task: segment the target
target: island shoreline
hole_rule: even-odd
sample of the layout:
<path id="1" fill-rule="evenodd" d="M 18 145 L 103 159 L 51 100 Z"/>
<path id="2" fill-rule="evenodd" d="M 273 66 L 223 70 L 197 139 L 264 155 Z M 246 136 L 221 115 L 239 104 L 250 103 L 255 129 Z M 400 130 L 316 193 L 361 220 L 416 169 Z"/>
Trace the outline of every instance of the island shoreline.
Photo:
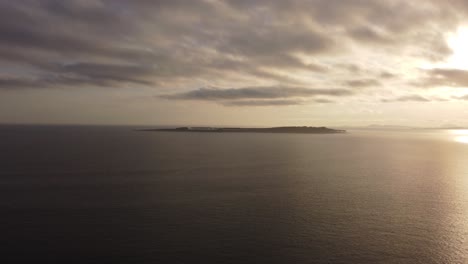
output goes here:
<path id="1" fill-rule="evenodd" d="M 347 133 L 347 130 L 333 129 L 325 127 L 289 126 L 291 127 L 282 127 L 260 128 L 241 128 L 233 127 L 235 128 L 225 127 L 184 127 L 170 128 L 148 129 L 139 129 L 136 131 L 147 132 L 192 132 L 215 133 L 284 133 L 307 134 L 338 134 Z"/>

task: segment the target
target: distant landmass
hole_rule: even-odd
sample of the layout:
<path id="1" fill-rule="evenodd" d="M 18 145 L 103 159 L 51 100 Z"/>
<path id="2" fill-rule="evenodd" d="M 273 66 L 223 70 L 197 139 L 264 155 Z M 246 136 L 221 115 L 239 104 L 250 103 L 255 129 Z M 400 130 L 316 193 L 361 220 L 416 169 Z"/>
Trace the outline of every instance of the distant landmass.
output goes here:
<path id="1" fill-rule="evenodd" d="M 442 129 L 447 130 L 468 129 L 467 128 L 466 126 L 462 126 L 452 125 L 450 124 L 432 127 L 416 126 L 391 125 L 378 125 L 372 124 L 374 125 L 362 126 L 342 126 L 338 127 L 339 129 L 354 130 L 366 130 L 381 131 L 402 130 L 438 130 Z"/>
<path id="2" fill-rule="evenodd" d="M 138 131 L 155 131 L 178 132 L 201 132 L 224 133 L 243 133 L 247 132 L 254 133 L 291 133 L 314 134 L 324 134 L 345 133 L 347 130 L 333 129 L 325 127 L 318 127 L 296 126 L 288 126 L 286 127 L 257 128 L 233 128 L 201 127 L 181 127 L 173 128 L 151 129 L 142 129 Z"/>
<path id="3" fill-rule="evenodd" d="M 347 126 L 339 127 L 340 129 L 357 130 L 383 130 L 387 131 L 388 130 L 405 130 L 420 129 L 422 128 L 406 126 L 398 125 L 385 125 L 371 124 L 373 125 L 361 126 Z"/>

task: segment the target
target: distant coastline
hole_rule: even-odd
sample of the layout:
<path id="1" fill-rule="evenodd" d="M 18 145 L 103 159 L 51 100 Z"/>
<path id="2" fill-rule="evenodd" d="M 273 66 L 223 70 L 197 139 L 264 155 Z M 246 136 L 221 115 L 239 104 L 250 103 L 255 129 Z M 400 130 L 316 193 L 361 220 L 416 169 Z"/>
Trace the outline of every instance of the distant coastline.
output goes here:
<path id="1" fill-rule="evenodd" d="M 137 131 L 144 131 L 151 132 L 155 131 L 164 132 L 196 132 L 219 133 L 290 133 L 313 134 L 327 134 L 346 133 L 346 130 L 334 129 L 329 128 L 325 127 L 318 127 L 296 126 L 289 126 L 285 127 L 258 128 L 238 128 L 220 127 L 222 128 L 214 127 L 180 127 L 174 128 L 152 129 L 141 129 Z"/>

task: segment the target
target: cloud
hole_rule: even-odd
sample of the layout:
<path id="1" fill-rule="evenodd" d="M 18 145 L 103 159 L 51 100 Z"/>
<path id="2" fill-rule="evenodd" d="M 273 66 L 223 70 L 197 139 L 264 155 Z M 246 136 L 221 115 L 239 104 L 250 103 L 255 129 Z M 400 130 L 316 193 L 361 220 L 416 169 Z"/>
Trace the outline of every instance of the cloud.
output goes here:
<path id="1" fill-rule="evenodd" d="M 357 79 L 355 80 L 349 80 L 344 82 L 344 83 L 346 86 L 358 88 L 376 86 L 380 86 L 381 84 L 378 80 L 374 79 Z"/>
<path id="2" fill-rule="evenodd" d="M 1 78 L 0 81 L 0 90 L 1 88 L 12 89 L 25 88 L 33 86 L 35 82 L 34 81 L 34 80 L 21 79 L 9 78 Z"/>
<path id="3" fill-rule="evenodd" d="M 282 106 L 301 105 L 305 103 L 303 100 L 291 99 L 276 99 L 274 100 L 239 100 L 225 101 L 221 102 L 222 105 L 229 106 Z"/>
<path id="4" fill-rule="evenodd" d="M 77 88 L 86 86 L 99 87 L 144 87 L 155 89 L 176 89 L 173 95 L 166 95 L 166 99 L 217 100 L 241 100 L 260 100 L 271 99 L 280 100 L 321 95 L 335 97 L 366 94 L 365 88 L 351 92 L 346 89 L 306 89 L 300 87 L 381 87 L 390 79 L 397 79 L 400 75 L 394 65 L 383 65 L 387 57 L 407 55 L 408 50 L 419 59 L 445 58 L 450 53 L 443 34 L 455 28 L 467 12 L 468 6 L 464 1 L 455 1 L 451 4 L 433 0 L 415 3 L 401 0 L 378 1 L 372 0 L 288 0 L 262 0 L 250 1 L 240 0 L 194 1 L 172 0 L 140 1 L 118 0 L 56 0 L 28 1 L 0 1 L 0 68 L 15 68 L 8 76 L 0 76 L 0 89 L 19 89 L 60 87 Z M 438 73 L 444 76 L 429 80 L 434 83 L 468 84 L 460 74 Z M 184 92 L 189 87 L 201 87 L 207 83 L 220 87 L 230 87 L 234 84 L 246 88 L 233 89 L 202 89 Z M 382 65 L 366 60 L 379 51 L 383 46 L 386 53 L 381 53 Z M 356 49 L 366 51 L 355 55 Z M 340 76 L 334 75 L 341 69 Z"/>
<path id="5" fill-rule="evenodd" d="M 466 70 L 456 69 L 436 68 L 425 71 L 425 77 L 421 81 L 417 83 L 419 86 L 428 87 L 451 86 L 449 87 L 468 87 L 468 71 Z"/>
<path id="6" fill-rule="evenodd" d="M 430 102 L 431 100 L 419 95 L 405 95 L 407 96 L 402 96 L 394 98 L 388 99 L 382 99 L 381 102 L 389 103 L 392 102 Z"/>
<path id="7" fill-rule="evenodd" d="M 385 79 L 390 79 L 395 78 L 398 76 L 395 74 L 390 72 L 384 71 L 382 71 L 379 75 L 380 78 Z"/>
<path id="8" fill-rule="evenodd" d="M 390 44 L 395 40 L 376 30 L 370 27 L 366 26 L 361 26 L 356 28 L 350 29 L 348 33 L 351 38 L 358 41 L 364 42 L 377 43 L 386 44 Z"/>
<path id="9" fill-rule="evenodd" d="M 39 88 L 49 88 L 59 86 L 65 87 L 70 86 L 81 86 L 85 85 L 94 86 L 102 86 L 107 87 L 114 84 L 119 86 L 123 83 L 130 83 L 144 85 L 152 84 L 140 77 L 153 74 L 153 72 L 150 67 L 145 67 L 141 65 L 107 64 L 85 63 L 73 63 L 75 64 L 60 65 L 48 64 L 44 65 L 44 69 L 52 69 L 55 73 L 51 75 L 28 77 L 23 76 L 17 77 L 0 77 L 0 89 L 16 89 Z"/>
<path id="10" fill-rule="evenodd" d="M 151 75 L 154 71 L 151 66 L 139 65 L 111 64 L 85 63 L 75 63 L 62 66 L 61 68 L 56 70 L 62 72 L 65 74 L 74 74 L 91 80 L 125 82 L 129 82 L 145 84 L 151 84 L 147 81 L 144 81 L 143 77 Z"/>
<path id="11" fill-rule="evenodd" d="M 363 72 L 364 70 L 359 66 L 355 64 L 351 63 L 339 63 L 335 65 L 336 68 L 345 70 L 352 74 L 358 74 Z"/>
<path id="12" fill-rule="evenodd" d="M 468 94 L 460 96 L 452 96 L 453 99 L 460 100 L 468 100 Z"/>
<path id="13" fill-rule="evenodd" d="M 310 103 L 316 103 L 325 104 L 332 103 L 335 101 L 325 98 L 320 98 L 308 99 L 309 97 L 322 96 L 331 96 L 338 97 L 352 95 L 351 91 L 340 89 L 320 89 L 298 88 L 268 87 L 248 87 L 246 88 L 220 89 L 218 88 L 203 88 L 183 93 L 158 96 L 162 98 L 172 100 L 196 100 L 217 102 L 225 106 L 281 106 L 302 105 Z"/>
<path id="14" fill-rule="evenodd" d="M 51 58 L 58 55 L 75 56 L 92 56 L 117 57 L 130 59 L 143 58 L 148 52 L 117 44 L 120 34 L 130 34 L 135 28 L 127 26 L 120 19 L 120 12 L 113 10 L 107 5 L 90 5 L 86 8 L 83 1 L 55 1 L 47 0 L 42 2 L 25 1 L 20 3 L 4 2 L 0 3 L 1 16 L 0 31 L 0 42 L 4 48 L 13 47 L 36 53 L 45 52 Z M 88 3 L 97 3 L 100 1 L 84 1 Z M 67 8 L 57 8 L 67 6 Z"/>
<path id="15" fill-rule="evenodd" d="M 334 103 L 335 101 L 328 99 L 323 98 L 320 98 L 312 100 L 317 103 L 327 104 L 330 103 Z"/>
<path id="16" fill-rule="evenodd" d="M 254 87 L 232 88 L 227 89 L 213 88 L 202 88 L 185 92 L 158 96 L 162 98 L 173 100 L 199 100 L 206 101 L 229 100 L 258 99 L 271 99 L 290 98 L 294 97 L 298 98 L 305 97 L 312 97 L 322 95 L 327 96 L 340 97 L 353 95 L 352 91 L 345 89 L 314 89 L 299 87 L 289 87 L 274 86 L 270 87 Z"/>

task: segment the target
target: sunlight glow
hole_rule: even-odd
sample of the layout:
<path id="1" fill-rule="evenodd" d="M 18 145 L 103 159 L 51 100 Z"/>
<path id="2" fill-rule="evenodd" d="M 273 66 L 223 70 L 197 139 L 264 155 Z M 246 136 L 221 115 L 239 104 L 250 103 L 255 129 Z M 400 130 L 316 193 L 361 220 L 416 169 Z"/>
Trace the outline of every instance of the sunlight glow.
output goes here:
<path id="1" fill-rule="evenodd" d="M 456 136 L 454 140 L 457 142 L 468 144 L 468 136 L 458 136 L 457 138 Z"/>
<path id="2" fill-rule="evenodd" d="M 457 130 L 450 130 L 450 133 L 454 135 L 464 135 L 468 136 L 468 130 L 464 129 L 461 129 Z"/>
<path id="3" fill-rule="evenodd" d="M 455 141 L 461 143 L 468 144 L 468 130 L 450 130 L 450 133 L 454 135 L 455 135 L 454 140 Z"/>
<path id="4" fill-rule="evenodd" d="M 448 67 L 460 69 L 468 69 L 468 27 L 460 27 L 455 34 L 449 37 L 447 41 L 449 46 L 453 52 L 452 56 L 448 60 L 446 66 Z"/>

